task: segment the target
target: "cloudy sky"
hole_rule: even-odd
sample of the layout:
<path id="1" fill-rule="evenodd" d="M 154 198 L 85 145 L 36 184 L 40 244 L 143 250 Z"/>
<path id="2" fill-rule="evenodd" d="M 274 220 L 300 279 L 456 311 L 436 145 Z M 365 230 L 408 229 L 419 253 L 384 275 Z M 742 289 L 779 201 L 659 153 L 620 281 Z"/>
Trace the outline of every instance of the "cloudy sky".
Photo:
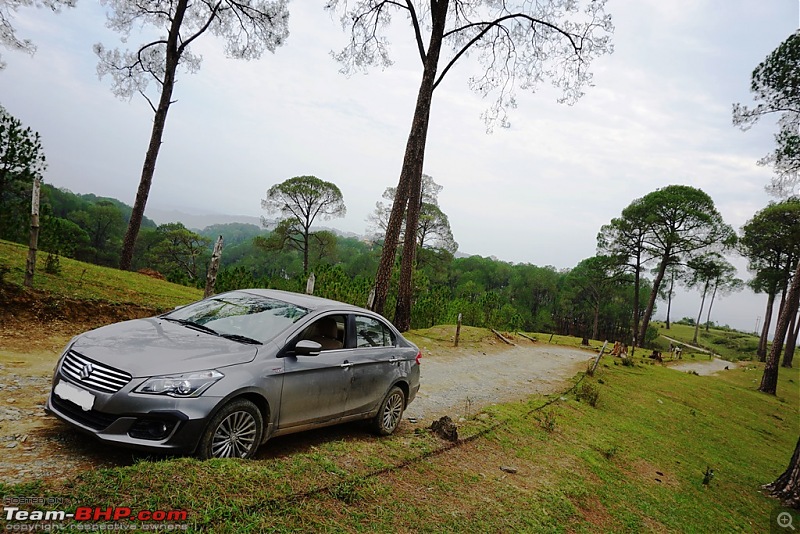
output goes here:
<path id="1" fill-rule="evenodd" d="M 557 94 L 544 85 L 538 92 L 518 95 L 518 108 L 510 112 L 511 128 L 488 133 L 479 115 L 491 103 L 470 92 L 465 81 L 476 69 L 469 61 L 455 69 L 435 93 L 424 171 L 445 187 L 439 198 L 462 252 L 496 257 L 506 261 L 568 268 L 595 253 L 597 231 L 634 199 L 671 183 L 699 187 L 712 196 L 726 221 L 737 229 L 771 200 L 763 190 L 772 173 L 755 162 L 772 149 L 774 126 L 769 120 L 745 133 L 731 126 L 731 103 L 750 103 L 749 77 L 754 67 L 798 26 L 798 0 L 609 0 L 607 10 L 613 16 L 615 52 L 593 63 L 594 84 L 574 107 L 556 103 Z M 204 59 L 199 73 L 179 75 L 148 207 L 192 212 L 261 216 L 260 200 L 270 186 L 293 176 L 311 174 L 340 186 L 347 204 L 347 217 L 326 224 L 357 233 L 366 233 L 366 219 L 385 188 L 397 183 L 420 76 L 419 61 L 403 16 L 396 17 L 392 33 L 394 66 L 346 78 L 329 54 L 345 45 L 347 36 L 318 2 L 290 2 L 290 37 L 285 47 L 254 62 L 225 59 L 220 43 L 208 35 L 194 48 Z M 111 95 L 109 79 L 98 80 L 92 45 L 120 46 L 118 36 L 106 28 L 104 7 L 84 0 L 75 8 L 57 15 L 33 8 L 16 14 L 17 31 L 39 47 L 34 57 L 2 50 L 8 67 L 0 73 L 0 104 L 41 134 L 49 164 L 45 181 L 78 192 L 110 196 L 133 203 L 153 117 L 144 99 L 120 100 Z M 752 330 L 763 313 L 763 299 L 746 294 L 726 298 L 714 307 L 717 321 Z M 688 293 L 677 300 L 675 316 L 695 315 L 700 300 Z"/>

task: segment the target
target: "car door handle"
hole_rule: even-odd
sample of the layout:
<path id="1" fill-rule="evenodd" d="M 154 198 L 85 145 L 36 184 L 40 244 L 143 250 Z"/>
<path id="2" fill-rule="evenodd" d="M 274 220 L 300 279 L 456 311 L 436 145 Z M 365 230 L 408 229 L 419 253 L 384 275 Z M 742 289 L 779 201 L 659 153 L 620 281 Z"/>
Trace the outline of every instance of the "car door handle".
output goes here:
<path id="1" fill-rule="evenodd" d="M 346 360 L 339 366 L 342 368 L 348 368 L 352 366 L 353 364 Z"/>

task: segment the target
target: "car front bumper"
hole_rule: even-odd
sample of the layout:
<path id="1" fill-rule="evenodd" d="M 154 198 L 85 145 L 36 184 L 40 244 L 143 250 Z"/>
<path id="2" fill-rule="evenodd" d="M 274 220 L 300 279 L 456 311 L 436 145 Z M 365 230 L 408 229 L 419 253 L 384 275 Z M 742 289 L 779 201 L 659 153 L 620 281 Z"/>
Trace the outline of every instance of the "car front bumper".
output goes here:
<path id="1" fill-rule="evenodd" d="M 206 426 L 208 419 L 222 399 L 214 396 L 203 396 L 192 398 L 173 398 L 168 396 L 132 393 L 145 379 L 135 379 L 115 393 L 106 393 L 85 388 L 58 372 L 53 381 L 53 385 L 45 406 L 46 411 L 68 424 L 105 442 L 143 450 L 184 453 L 193 453 Z M 91 395 L 91 408 L 87 410 L 85 402 L 83 407 L 67 398 L 62 388 L 61 395 L 56 393 L 56 387 L 61 381 L 78 390 L 82 396 Z"/>

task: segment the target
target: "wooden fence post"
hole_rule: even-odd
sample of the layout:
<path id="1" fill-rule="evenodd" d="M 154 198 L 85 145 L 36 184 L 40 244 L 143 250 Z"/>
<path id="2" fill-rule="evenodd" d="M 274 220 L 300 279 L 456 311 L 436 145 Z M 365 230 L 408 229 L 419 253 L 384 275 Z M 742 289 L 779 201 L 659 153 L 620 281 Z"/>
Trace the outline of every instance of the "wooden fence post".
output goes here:
<path id="1" fill-rule="evenodd" d="M 315 276 L 313 272 L 312 272 L 307 281 L 306 290 L 306 294 L 311 295 L 315 294 L 314 293 L 315 280 Z"/>
<path id="2" fill-rule="evenodd" d="M 462 322 L 462 315 L 460 312 L 458 315 L 457 322 L 457 326 L 455 338 L 455 342 L 454 347 L 458 347 L 460 335 L 461 326 Z"/>
<path id="3" fill-rule="evenodd" d="M 600 360 L 603 355 L 608 343 L 607 339 L 603 345 L 593 365 L 589 374 L 592 377 L 598 365 Z"/>
<path id="4" fill-rule="evenodd" d="M 204 294 L 204 299 L 214 294 L 216 280 L 222 253 L 223 243 L 223 236 L 220 235 L 214 246 L 209 267 Z"/>
<path id="5" fill-rule="evenodd" d="M 30 236 L 28 257 L 26 263 L 26 271 L 24 281 L 25 286 L 31 288 L 33 284 L 33 280 L 36 263 L 36 255 L 38 247 L 39 223 L 40 188 L 41 182 L 39 176 L 35 176 L 33 183 L 31 214 Z"/>

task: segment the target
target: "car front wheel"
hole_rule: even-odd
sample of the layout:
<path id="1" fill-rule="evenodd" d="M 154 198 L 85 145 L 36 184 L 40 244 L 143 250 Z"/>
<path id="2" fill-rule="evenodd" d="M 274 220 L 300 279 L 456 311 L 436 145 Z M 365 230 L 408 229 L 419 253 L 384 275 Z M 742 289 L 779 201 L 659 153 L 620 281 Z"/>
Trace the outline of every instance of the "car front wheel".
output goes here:
<path id="1" fill-rule="evenodd" d="M 199 446 L 198 454 L 202 459 L 217 458 L 249 458 L 254 455 L 260 443 L 263 430 L 263 419 L 260 411 L 254 403 L 245 399 L 239 399 L 231 402 L 226 405 L 212 418 L 201 439 Z"/>
<path id="2" fill-rule="evenodd" d="M 384 436 L 392 434 L 400 423 L 405 405 L 405 395 L 403 391 L 400 387 L 394 386 L 381 403 L 378 413 L 373 421 L 373 428 L 376 433 Z"/>

